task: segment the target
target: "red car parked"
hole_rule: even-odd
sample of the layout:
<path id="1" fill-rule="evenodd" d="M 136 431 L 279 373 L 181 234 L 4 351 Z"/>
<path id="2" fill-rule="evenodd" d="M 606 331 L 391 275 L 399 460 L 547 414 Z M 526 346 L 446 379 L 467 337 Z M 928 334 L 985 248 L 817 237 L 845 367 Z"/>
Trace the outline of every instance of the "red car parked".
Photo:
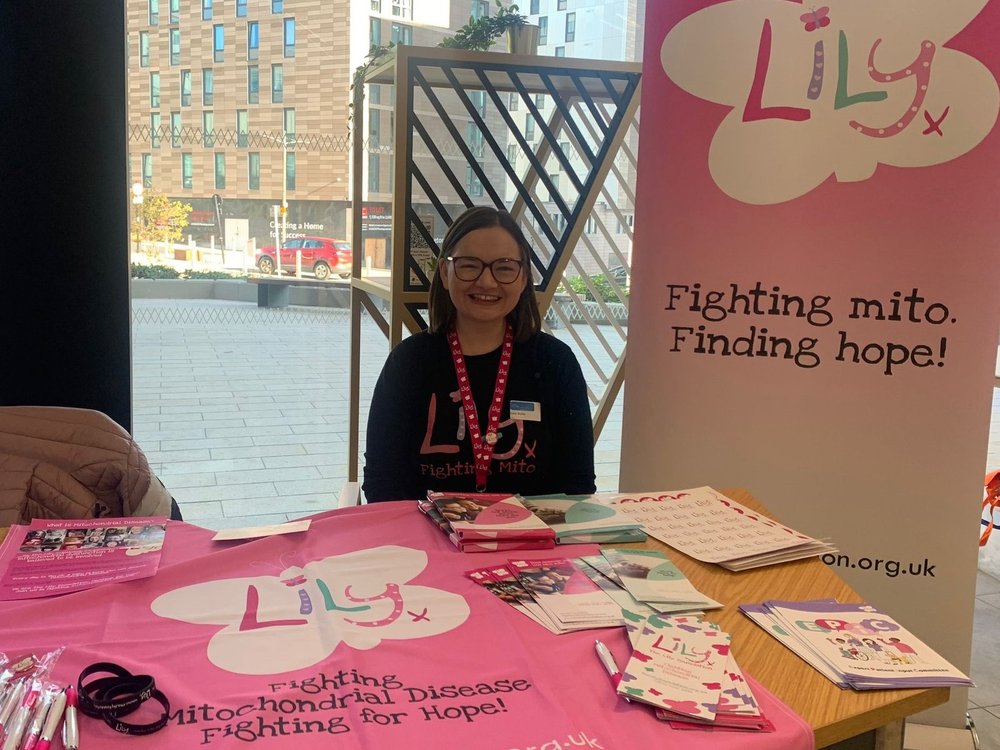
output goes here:
<path id="1" fill-rule="evenodd" d="M 324 280 L 337 273 L 341 278 L 349 277 L 352 270 L 353 255 L 351 245 L 347 241 L 318 237 L 301 237 L 287 240 L 281 248 L 281 264 L 282 272 L 294 274 L 296 267 L 296 253 L 301 250 L 301 267 L 304 272 L 313 274 L 317 279 Z M 255 263 L 260 272 L 266 274 L 273 274 L 277 264 L 276 249 L 273 245 L 258 250 L 255 255 Z"/>

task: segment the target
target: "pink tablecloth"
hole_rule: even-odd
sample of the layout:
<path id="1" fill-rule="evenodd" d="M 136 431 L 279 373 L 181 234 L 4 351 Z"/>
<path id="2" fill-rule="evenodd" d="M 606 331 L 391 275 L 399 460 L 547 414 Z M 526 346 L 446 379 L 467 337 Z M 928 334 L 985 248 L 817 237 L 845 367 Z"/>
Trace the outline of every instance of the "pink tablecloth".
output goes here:
<path id="1" fill-rule="evenodd" d="M 679 731 L 655 719 L 650 708 L 618 700 L 593 650 L 595 636 L 601 637 L 624 663 L 628 648 L 622 628 L 553 636 L 462 576 L 465 569 L 506 559 L 506 554 L 460 554 L 410 501 L 347 509 L 317 516 L 309 532 L 240 543 L 212 543 L 211 532 L 183 523 L 170 524 L 160 570 L 154 578 L 106 586 L 51 600 L 0 604 L 0 650 L 12 653 L 66 647 L 53 676 L 67 684 L 90 662 L 114 661 L 137 673 L 153 674 L 173 705 L 167 728 L 146 738 L 118 735 L 98 721 L 82 718 L 83 748 L 311 748 L 376 749 L 414 748 L 498 750 L 585 747 L 625 750 L 658 747 L 808 750 L 814 745 L 810 727 L 759 685 L 754 690 L 778 731 L 766 734 Z M 593 552 L 593 547 L 574 547 L 565 553 Z M 552 556 L 544 551 L 520 556 Z"/>

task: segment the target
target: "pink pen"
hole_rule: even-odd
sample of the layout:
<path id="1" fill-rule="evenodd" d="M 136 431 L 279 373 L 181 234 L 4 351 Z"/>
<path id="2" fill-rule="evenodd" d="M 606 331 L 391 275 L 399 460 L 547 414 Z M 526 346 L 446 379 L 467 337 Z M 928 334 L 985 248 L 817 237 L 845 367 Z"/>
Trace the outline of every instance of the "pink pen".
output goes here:
<path id="1" fill-rule="evenodd" d="M 66 704 L 66 692 L 60 691 L 55 697 L 45 719 L 35 750 L 48 750 L 51 742 L 61 721 Z"/>
<path id="2" fill-rule="evenodd" d="M 78 750 L 79 746 L 79 736 L 77 720 L 77 693 L 75 687 L 71 685 L 66 689 L 66 698 L 65 719 L 63 727 L 63 742 L 65 750 Z"/>
<path id="3" fill-rule="evenodd" d="M 19 747 L 33 710 L 41 692 L 37 683 L 31 686 L 6 729 L 6 738 L 1 750 L 15 750 Z"/>
<path id="4" fill-rule="evenodd" d="M 37 701 L 21 750 L 33 750 L 38 742 L 43 725 L 53 700 L 53 694 L 51 689 L 47 689 L 41 693 L 40 700 Z"/>

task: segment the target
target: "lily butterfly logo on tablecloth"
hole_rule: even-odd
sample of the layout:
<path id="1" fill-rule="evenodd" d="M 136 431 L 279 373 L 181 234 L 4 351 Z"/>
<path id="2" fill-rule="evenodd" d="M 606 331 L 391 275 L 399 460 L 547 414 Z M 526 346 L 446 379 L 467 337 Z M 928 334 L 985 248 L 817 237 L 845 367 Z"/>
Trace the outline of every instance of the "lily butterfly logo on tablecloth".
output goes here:
<path id="1" fill-rule="evenodd" d="M 202 625 L 223 626 L 208 640 L 207 659 L 222 669 L 239 674 L 272 674 L 308 667 L 323 661 L 342 644 L 360 650 L 375 649 L 383 639 L 404 640 L 432 636 L 457 628 L 469 617 L 469 607 L 462 596 L 448 591 L 409 583 L 428 565 L 425 551 L 390 545 L 330 557 L 287 568 L 283 563 L 279 574 L 222 579 L 181 587 L 156 598 L 150 608 L 161 617 Z"/>

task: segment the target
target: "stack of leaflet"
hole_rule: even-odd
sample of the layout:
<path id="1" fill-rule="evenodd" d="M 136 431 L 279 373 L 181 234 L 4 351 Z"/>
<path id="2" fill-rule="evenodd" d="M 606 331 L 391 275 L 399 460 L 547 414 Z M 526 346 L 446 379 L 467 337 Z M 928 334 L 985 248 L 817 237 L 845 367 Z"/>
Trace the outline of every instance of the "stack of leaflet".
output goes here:
<path id="1" fill-rule="evenodd" d="M 555 533 L 524 506 L 519 496 L 502 493 L 484 493 L 472 494 L 437 492 L 428 492 L 427 500 L 418 502 L 418 507 L 446 533 L 451 541 L 463 552 L 488 552 L 509 550 L 550 549 L 555 546 Z"/>
<path id="2" fill-rule="evenodd" d="M 835 552 L 835 547 L 784 526 L 708 487 L 678 491 L 623 494 L 614 496 L 613 504 L 640 524 L 649 535 L 699 561 L 718 564 L 729 570 L 738 571 Z"/>
<path id="3" fill-rule="evenodd" d="M 587 563 L 622 587 L 636 600 L 645 604 L 657 612 L 688 612 L 719 608 L 724 605 L 697 590 L 672 561 L 659 551 L 642 549 L 608 548 L 602 550 L 602 556 L 583 558 Z"/>
<path id="4" fill-rule="evenodd" d="M 868 604 L 840 603 L 834 600 L 777 601 L 740 605 L 740 609 L 759 625 L 836 684 L 858 690 L 975 686 L 970 679 L 891 617 Z"/>
<path id="5" fill-rule="evenodd" d="M 682 729 L 715 727 L 726 730 L 773 731 L 773 726 L 765 717 L 730 649 L 730 636 L 716 626 L 697 617 L 680 615 L 643 617 L 630 614 L 628 631 L 634 652 L 622 673 L 617 692 L 630 700 L 643 702 L 656 707 L 657 718 L 669 721 L 672 727 Z"/>
<path id="6" fill-rule="evenodd" d="M 530 496 L 522 498 L 526 507 L 554 530 L 558 544 L 589 543 L 618 543 L 641 542 L 646 541 L 646 534 L 639 523 L 620 511 L 611 501 L 614 495 L 598 495 L 583 496 L 552 495 L 540 496 Z"/>

